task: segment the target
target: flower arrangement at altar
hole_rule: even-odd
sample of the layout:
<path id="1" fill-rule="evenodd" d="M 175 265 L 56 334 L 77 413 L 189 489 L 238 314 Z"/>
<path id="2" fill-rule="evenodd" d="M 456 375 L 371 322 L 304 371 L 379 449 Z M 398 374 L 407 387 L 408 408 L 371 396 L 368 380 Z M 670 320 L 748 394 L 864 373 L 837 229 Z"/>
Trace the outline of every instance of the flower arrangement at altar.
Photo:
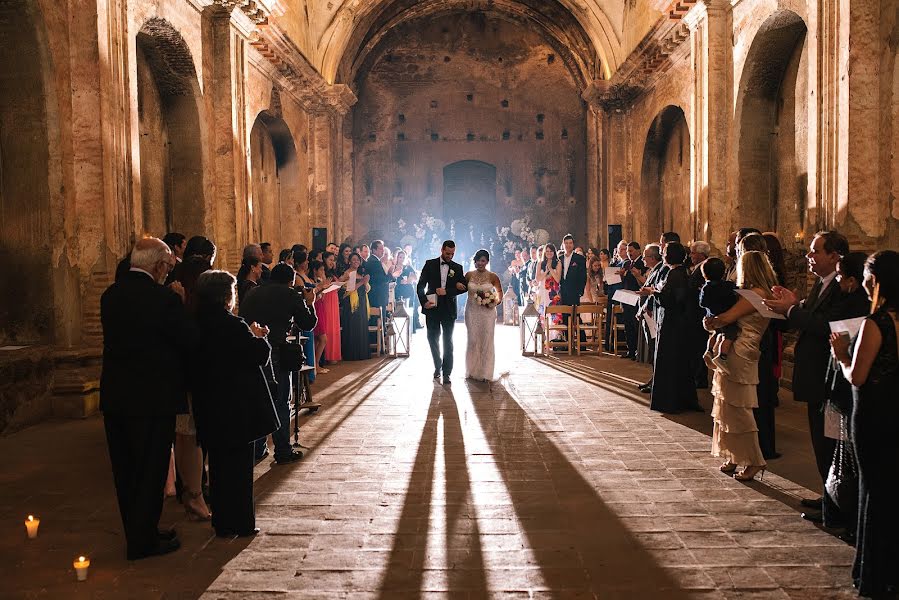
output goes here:
<path id="1" fill-rule="evenodd" d="M 411 244 L 416 254 L 436 254 L 440 252 L 443 236 L 447 229 L 444 221 L 426 212 L 422 212 L 420 220 L 415 223 L 408 223 L 401 218 L 397 223 L 398 232 L 402 235 L 400 242 L 401 245 Z"/>
<path id="2" fill-rule="evenodd" d="M 475 296 L 476 304 L 489 308 L 494 308 L 500 303 L 501 299 L 495 288 L 488 291 L 477 291 Z"/>

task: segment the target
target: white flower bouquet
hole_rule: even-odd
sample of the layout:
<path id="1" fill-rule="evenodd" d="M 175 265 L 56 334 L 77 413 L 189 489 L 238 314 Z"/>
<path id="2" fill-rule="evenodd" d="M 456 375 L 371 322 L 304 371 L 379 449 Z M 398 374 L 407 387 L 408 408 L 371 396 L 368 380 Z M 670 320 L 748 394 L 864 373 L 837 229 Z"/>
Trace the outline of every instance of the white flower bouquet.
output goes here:
<path id="1" fill-rule="evenodd" d="M 477 304 L 488 308 L 494 308 L 502 301 L 498 293 L 494 288 L 488 291 L 477 291 L 475 297 Z"/>

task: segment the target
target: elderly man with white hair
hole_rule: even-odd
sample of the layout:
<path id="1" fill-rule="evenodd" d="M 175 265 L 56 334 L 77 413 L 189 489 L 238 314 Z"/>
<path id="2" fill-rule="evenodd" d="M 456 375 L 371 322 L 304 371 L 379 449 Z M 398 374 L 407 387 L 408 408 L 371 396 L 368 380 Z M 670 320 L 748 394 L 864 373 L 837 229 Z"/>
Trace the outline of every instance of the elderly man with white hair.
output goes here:
<path id="1" fill-rule="evenodd" d="M 137 242 L 130 256 L 130 267 L 103 294 L 101 300 L 101 319 L 103 330 L 103 362 L 100 386 L 100 408 L 104 415 L 104 423 L 118 501 L 126 539 L 128 561 L 171 552 L 181 546 L 173 530 L 159 531 L 158 524 L 161 514 L 170 454 L 175 432 L 175 414 L 187 412 L 187 387 L 184 369 L 188 353 L 198 340 L 195 326 L 187 316 L 183 303 L 184 292 L 179 282 L 167 287 L 162 285 L 176 261 L 168 245 L 156 238 L 147 238 Z"/>

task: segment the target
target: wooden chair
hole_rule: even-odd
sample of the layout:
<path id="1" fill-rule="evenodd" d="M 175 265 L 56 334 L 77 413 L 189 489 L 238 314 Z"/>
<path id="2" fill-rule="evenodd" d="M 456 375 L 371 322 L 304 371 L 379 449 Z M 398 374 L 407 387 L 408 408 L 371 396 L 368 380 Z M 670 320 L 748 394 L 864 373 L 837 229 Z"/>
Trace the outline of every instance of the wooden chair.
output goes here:
<path id="1" fill-rule="evenodd" d="M 380 307 L 369 307 L 369 323 L 368 330 L 370 339 L 374 334 L 374 341 L 370 343 L 370 350 L 377 355 L 380 355 L 384 347 L 384 333 L 381 309 Z"/>
<path id="2" fill-rule="evenodd" d="M 544 345 L 543 353 L 546 353 L 547 348 L 551 351 L 556 348 L 565 348 L 568 354 L 572 356 L 575 345 L 572 334 L 573 329 L 574 315 L 573 306 L 562 305 L 546 306 L 544 328 L 546 332 L 547 340 Z M 550 332 L 560 332 L 565 336 L 565 340 L 549 340 Z M 554 323 L 554 315 L 562 315 L 562 323 Z M 565 315 L 569 316 L 565 324 Z"/>
<path id="3" fill-rule="evenodd" d="M 595 304 L 588 304 L 575 307 L 574 329 L 573 333 L 576 346 L 575 350 L 578 355 L 584 352 L 593 352 L 598 354 L 602 352 L 605 309 L 603 305 Z"/>
<path id="4" fill-rule="evenodd" d="M 627 352 L 627 342 L 625 334 L 625 328 L 623 320 L 623 308 L 619 305 L 614 305 L 611 323 L 612 332 L 611 333 L 611 352 L 617 355 L 622 349 Z"/>

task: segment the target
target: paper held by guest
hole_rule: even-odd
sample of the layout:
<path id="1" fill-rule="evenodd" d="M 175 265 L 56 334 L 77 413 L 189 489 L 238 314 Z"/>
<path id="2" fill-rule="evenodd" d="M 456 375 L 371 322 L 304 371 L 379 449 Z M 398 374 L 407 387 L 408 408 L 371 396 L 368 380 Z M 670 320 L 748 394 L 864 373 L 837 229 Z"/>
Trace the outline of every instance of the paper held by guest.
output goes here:
<path id="1" fill-rule="evenodd" d="M 334 291 L 341 288 L 344 285 L 341 283 L 334 283 L 329 286 L 330 287 L 325 288 L 322 292 L 323 295 Z"/>
<path id="2" fill-rule="evenodd" d="M 850 338 L 854 338 L 859 332 L 866 318 L 865 316 L 856 318 L 834 321 L 829 323 L 830 328 L 832 333 L 846 333 Z"/>
<path id="3" fill-rule="evenodd" d="M 735 292 L 744 298 L 763 316 L 770 319 L 785 320 L 786 317 L 773 311 L 763 304 L 763 298 L 751 290 L 741 289 L 737 289 Z"/>
<path id="4" fill-rule="evenodd" d="M 357 286 L 357 271 L 349 271 L 348 274 L 348 279 L 346 285 L 347 292 L 351 292 L 356 290 Z"/>
<path id="5" fill-rule="evenodd" d="M 614 285 L 619 284 L 623 281 L 618 273 L 620 269 L 617 267 L 606 267 L 604 274 L 604 279 L 605 283 L 609 285 Z"/>
<path id="6" fill-rule="evenodd" d="M 612 298 L 615 301 L 632 306 L 636 306 L 640 300 L 640 296 L 637 292 L 629 290 L 620 289 L 615 291 Z"/>
<path id="7" fill-rule="evenodd" d="M 643 316 L 645 322 L 649 333 L 652 339 L 657 339 L 657 324 L 649 312 L 645 312 Z"/>

